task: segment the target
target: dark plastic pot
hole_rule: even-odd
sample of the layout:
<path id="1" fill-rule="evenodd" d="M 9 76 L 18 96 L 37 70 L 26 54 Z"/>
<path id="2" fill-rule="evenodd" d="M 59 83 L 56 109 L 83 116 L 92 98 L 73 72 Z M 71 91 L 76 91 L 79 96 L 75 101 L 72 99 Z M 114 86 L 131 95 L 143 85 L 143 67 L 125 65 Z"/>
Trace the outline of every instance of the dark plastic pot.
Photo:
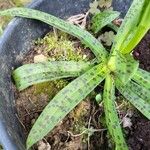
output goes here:
<path id="1" fill-rule="evenodd" d="M 31 46 L 31 42 L 39 37 L 41 37 L 49 30 L 49 26 L 39 21 L 32 20 L 28 19 L 16 18 L 10 22 L 3 35 L 0 39 L 0 143 L 5 150 L 25 150 L 25 141 L 21 126 L 18 120 L 16 113 L 15 105 L 14 92 L 12 86 L 11 74 L 13 69 L 20 65 L 20 63 L 25 54 L 30 50 Z M 89 7 L 90 0 L 35 0 L 29 7 L 41 10 L 62 18 L 66 18 L 72 15 L 75 15 L 87 11 Z M 122 17 L 125 14 L 132 0 L 114 0 L 113 5 L 114 9 L 122 12 Z"/>

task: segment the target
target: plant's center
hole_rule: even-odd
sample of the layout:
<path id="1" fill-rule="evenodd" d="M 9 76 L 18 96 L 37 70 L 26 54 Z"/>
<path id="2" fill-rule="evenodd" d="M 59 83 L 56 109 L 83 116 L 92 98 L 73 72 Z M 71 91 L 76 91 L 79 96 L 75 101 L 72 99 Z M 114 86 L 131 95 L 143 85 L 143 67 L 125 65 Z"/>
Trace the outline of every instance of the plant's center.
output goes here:
<path id="1" fill-rule="evenodd" d="M 130 54 L 126 55 L 123 55 L 119 53 L 115 52 L 117 53 L 112 54 L 107 63 L 107 66 L 111 73 L 115 74 L 116 77 L 124 84 L 126 84 L 132 77 L 136 72 L 138 68 L 139 64 L 136 60 L 134 60 L 133 56 L 129 55 Z"/>

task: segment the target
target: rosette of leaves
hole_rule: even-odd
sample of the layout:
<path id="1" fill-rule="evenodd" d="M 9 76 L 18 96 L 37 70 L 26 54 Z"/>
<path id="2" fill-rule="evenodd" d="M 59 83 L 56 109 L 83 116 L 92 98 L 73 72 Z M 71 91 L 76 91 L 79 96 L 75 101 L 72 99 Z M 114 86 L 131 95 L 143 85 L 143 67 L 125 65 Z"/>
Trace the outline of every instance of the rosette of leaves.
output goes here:
<path id="1" fill-rule="evenodd" d="M 71 61 L 67 62 L 61 62 L 57 61 L 23 65 L 15 70 L 13 74 L 18 90 L 23 90 L 29 86 L 37 83 L 69 77 L 78 77 L 70 83 L 53 98 L 45 108 L 33 126 L 27 138 L 27 149 L 41 139 L 47 134 L 76 106 L 98 85 L 105 79 L 105 82 L 103 94 L 102 98 L 104 107 L 106 122 L 110 134 L 115 144 L 115 150 L 127 150 L 128 148 L 123 135 L 115 106 L 115 87 L 119 90 L 122 95 L 129 101 L 144 115 L 150 120 L 150 73 L 139 68 L 139 63 L 135 60 L 131 54 L 134 48 L 139 42 L 150 28 L 150 0 L 134 0 L 124 20 L 115 37 L 110 54 L 104 48 L 101 43 L 88 32 L 78 27 L 53 16 L 40 11 L 24 8 L 16 8 L 0 11 L 0 16 L 8 15 L 36 19 L 51 25 L 78 38 L 95 53 L 96 61 L 92 62 L 75 62 Z M 109 22 L 99 22 L 99 26 L 103 27 L 102 23 L 106 24 L 112 21 L 109 16 Z"/>

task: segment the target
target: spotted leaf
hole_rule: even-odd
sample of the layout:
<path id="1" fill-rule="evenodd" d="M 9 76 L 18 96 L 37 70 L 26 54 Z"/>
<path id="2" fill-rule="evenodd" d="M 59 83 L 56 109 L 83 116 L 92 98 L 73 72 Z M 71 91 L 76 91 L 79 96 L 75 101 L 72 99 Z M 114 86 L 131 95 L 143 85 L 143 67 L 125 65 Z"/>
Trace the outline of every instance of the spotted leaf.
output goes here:
<path id="1" fill-rule="evenodd" d="M 104 90 L 103 97 L 103 102 L 105 114 L 106 122 L 109 132 L 112 137 L 112 140 L 113 138 L 115 145 L 116 143 L 116 149 L 121 150 L 128 150 L 127 146 L 125 142 L 121 128 L 120 123 L 115 106 L 115 87 L 114 82 L 111 76 L 109 75 L 108 74 L 105 80 Z"/>
<path id="2" fill-rule="evenodd" d="M 70 34 L 78 38 L 90 48 L 95 55 L 98 60 L 101 61 L 106 61 L 107 53 L 107 52 L 100 42 L 88 32 L 86 30 L 82 29 L 79 27 L 69 23 L 61 19 L 46 13 L 40 11 L 27 8 L 12 8 L 7 10 L 1 11 L 0 12 L 0 16 L 7 16 L 5 15 L 12 16 L 16 16 L 33 19 L 39 20 L 48 24 L 54 27 Z"/>
<path id="3" fill-rule="evenodd" d="M 122 49 L 122 45 L 126 40 L 129 35 L 130 37 L 130 33 L 131 35 L 133 30 L 134 31 L 137 26 L 138 22 L 139 24 L 140 19 L 144 4 L 145 0 L 133 0 L 132 4 L 129 10 L 128 11 L 127 15 L 126 15 L 124 20 L 122 24 L 117 33 L 117 37 L 116 35 L 112 49 L 112 53 L 114 51 L 121 51 Z"/>
<path id="4" fill-rule="evenodd" d="M 28 136 L 27 143 L 27 148 L 31 147 L 31 146 L 39 140 L 41 139 L 59 123 L 74 107 L 78 104 L 95 88 L 105 77 L 108 72 L 107 68 L 102 64 L 99 64 L 88 71 L 79 77 L 69 84 L 56 95 L 50 102 L 43 111 L 36 122 L 35 123 L 30 132 Z"/>
<path id="5" fill-rule="evenodd" d="M 97 14 L 92 17 L 92 25 L 91 29 L 92 29 L 94 33 L 98 33 L 103 27 L 110 23 L 116 18 L 118 17 L 120 13 L 116 11 L 110 11 L 106 10 L 108 11 L 104 11 Z"/>
<path id="6" fill-rule="evenodd" d="M 132 79 L 137 82 L 137 83 L 141 85 L 149 90 L 150 90 L 150 73 L 141 69 L 138 69 L 136 73 L 134 75 Z"/>
<path id="7" fill-rule="evenodd" d="M 125 84 L 127 85 L 123 86 L 119 83 L 117 83 L 117 87 L 121 94 L 136 107 L 139 111 L 149 119 L 150 119 L 150 103 L 144 100 L 138 95 L 134 92 L 134 88 L 133 90 L 130 84 Z"/>
<path id="8" fill-rule="evenodd" d="M 50 81 L 62 78 L 72 77 L 76 77 L 80 75 L 92 66 L 90 63 L 81 62 L 69 61 L 53 61 L 51 62 L 47 62 L 28 64 L 24 65 L 16 69 L 13 73 L 13 77 L 15 81 L 16 85 L 16 87 L 20 90 L 22 90 L 32 85 L 43 82 Z"/>
<path id="9" fill-rule="evenodd" d="M 143 10 L 141 14 L 141 17 L 140 22 L 134 30 L 130 32 L 130 36 L 131 34 L 130 38 L 127 38 L 121 48 L 121 53 L 125 54 L 130 53 L 141 40 L 148 31 L 150 28 L 150 14 L 149 16 L 150 12 L 150 3 L 149 1 L 145 1 L 145 6 L 144 4 Z"/>
<path id="10" fill-rule="evenodd" d="M 140 97 L 145 101 L 149 103 L 150 105 L 150 88 L 149 90 L 142 86 L 133 81 L 130 81 L 128 84 L 129 87 L 130 85 L 130 88 L 133 92 L 134 90 L 134 93 L 138 95 Z"/>
<path id="11" fill-rule="evenodd" d="M 117 79 L 118 78 L 124 85 L 129 81 L 130 81 L 132 77 L 133 77 L 137 70 L 139 65 L 139 63 L 135 60 L 134 59 L 132 56 L 128 55 L 123 55 L 120 53 L 116 51 L 116 55 L 113 55 L 111 56 L 109 61 L 108 64 L 109 67 L 114 73 Z"/>

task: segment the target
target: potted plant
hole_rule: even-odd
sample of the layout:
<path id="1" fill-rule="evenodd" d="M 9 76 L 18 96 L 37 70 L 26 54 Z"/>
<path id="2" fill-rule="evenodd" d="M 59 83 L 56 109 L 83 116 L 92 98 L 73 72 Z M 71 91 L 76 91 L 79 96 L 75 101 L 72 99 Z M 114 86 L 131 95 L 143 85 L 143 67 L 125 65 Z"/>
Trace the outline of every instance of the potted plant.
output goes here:
<path id="1" fill-rule="evenodd" d="M 90 48 L 96 57 L 92 62 L 72 62 L 58 61 L 38 63 L 38 64 L 25 65 L 15 70 L 13 74 L 18 90 L 22 90 L 33 84 L 49 80 L 58 79 L 64 77 L 73 77 L 80 76 L 69 84 L 54 97 L 52 101 L 48 104 L 34 125 L 27 139 L 27 148 L 29 148 L 39 140 L 41 139 L 50 131 L 83 99 L 101 82 L 105 79 L 103 98 L 103 102 L 108 130 L 115 144 L 115 149 L 128 149 L 122 133 L 114 103 L 115 97 L 115 86 L 126 99 L 127 99 L 140 111 L 149 119 L 150 118 L 149 105 L 149 85 L 150 87 L 149 78 L 150 78 L 149 73 L 138 68 L 139 63 L 133 59 L 133 58 L 130 54 L 138 43 L 149 29 L 149 12 L 150 3 L 147 1 L 141 1 L 134 0 L 127 14 L 123 23 L 117 33 L 117 35 L 113 43 L 110 54 L 106 51 L 102 45 L 89 33 L 82 29 L 74 25 L 72 25 L 60 19 L 48 14 L 35 10 L 24 8 L 16 8 L 0 12 L 0 15 L 5 15 L 18 16 L 40 20 L 72 35 L 78 38 Z M 111 21 L 119 14 L 111 12 L 107 17 L 105 12 L 104 22 L 102 16 L 102 12 L 93 17 L 93 30 L 97 33 L 100 29 L 99 25 L 102 27 Z"/>

